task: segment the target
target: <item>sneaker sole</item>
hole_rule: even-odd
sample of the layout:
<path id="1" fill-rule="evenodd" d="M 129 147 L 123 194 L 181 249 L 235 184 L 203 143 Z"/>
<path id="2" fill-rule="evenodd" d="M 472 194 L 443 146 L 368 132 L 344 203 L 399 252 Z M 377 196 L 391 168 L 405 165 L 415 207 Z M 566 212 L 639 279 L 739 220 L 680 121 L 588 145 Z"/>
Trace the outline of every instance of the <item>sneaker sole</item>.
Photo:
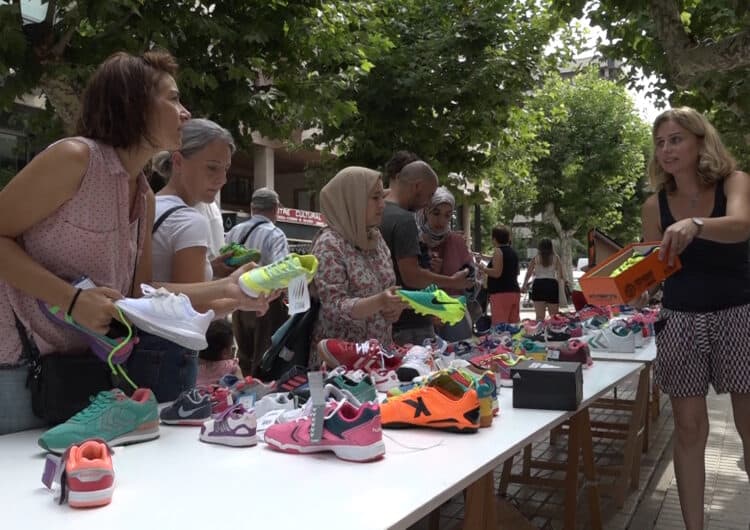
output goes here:
<path id="1" fill-rule="evenodd" d="M 406 422 L 392 422 L 388 423 L 382 423 L 383 428 L 405 429 L 418 428 L 422 428 L 433 429 L 456 433 L 469 434 L 478 432 L 480 425 L 473 426 L 469 427 L 455 426 L 455 424 L 450 424 L 442 425 L 439 423 L 429 425 L 425 424 L 417 424 Z"/>
<path id="2" fill-rule="evenodd" d="M 72 489 L 68 489 L 68 504 L 74 508 L 88 508 L 102 506 L 109 504 L 111 501 L 114 489 L 114 485 L 104 489 L 91 491 L 76 491 Z"/>
<path id="3" fill-rule="evenodd" d="M 127 308 L 117 304 L 117 305 L 136 327 L 142 330 L 170 341 L 183 347 L 193 351 L 198 351 L 206 349 L 208 345 L 204 334 L 189 330 L 179 330 L 161 327 L 154 325 L 153 321 L 149 320 L 149 316 L 136 311 L 131 308 Z"/>
<path id="4" fill-rule="evenodd" d="M 202 426 L 205 421 L 211 418 L 210 414 L 204 418 L 184 419 L 168 419 L 160 418 L 161 423 L 165 425 L 176 426 Z"/>
<path id="5" fill-rule="evenodd" d="M 154 420 L 141 425 L 135 430 L 107 441 L 110 446 L 128 445 L 153 440 L 160 436 L 158 420 Z M 63 454 L 70 444 L 63 447 L 55 447 L 44 444 L 40 440 L 38 443 L 43 449 L 56 454 Z M 72 443 L 79 443 L 84 440 L 80 440 Z"/>
<path id="6" fill-rule="evenodd" d="M 200 434 L 199 439 L 204 442 L 211 444 L 216 444 L 234 447 L 249 447 L 257 445 L 258 441 L 257 435 L 249 436 L 212 436 Z"/>
<path id="7" fill-rule="evenodd" d="M 316 445 L 302 446 L 294 444 L 286 444 L 274 439 L 265 437 L 266 444 L 282 452 L 297 454 L 309 454 L 321 452 L 332 452 L 339 458 L 343 460 L 355 462 L 366 462 L 380 459 L 385 453 L 385 446 L 382 440 L 366 446 L 346 445 Z"/>

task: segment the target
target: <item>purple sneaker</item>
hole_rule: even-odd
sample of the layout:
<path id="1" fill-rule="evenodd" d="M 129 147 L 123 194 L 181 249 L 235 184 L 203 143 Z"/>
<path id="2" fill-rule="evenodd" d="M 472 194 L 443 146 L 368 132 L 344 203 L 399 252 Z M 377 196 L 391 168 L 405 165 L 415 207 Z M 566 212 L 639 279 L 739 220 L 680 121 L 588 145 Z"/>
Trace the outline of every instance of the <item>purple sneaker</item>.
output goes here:
<path id="1" fill-rule="evenodd" d="M 100 335 L 79 325 L 72 317 L 64 313 L 62 309 L 56 306 L 50 307 L 39 300 L 39 305 L 43 313 L 53 322 L 61 326 L 75 330 L 84 336 L 92 352 L 104 362 L 110 362 L 115 365 L 120 365 L 128 359 L 134 347 L 138 342 L 138 338 L 133 332 L 133 328 L 120 312 L 121 322 L 113 319 L 111 330 L 108 335 Z"/>
<path id="2" fill-rule="evenodd" d="M 254 410 L 247 410 L 242 404 L 238 403 L 203 423 L 199 437 L 201 441 L 237 447 L 249 447 L 257 444 L 256 427 L 256 418 Z"/>

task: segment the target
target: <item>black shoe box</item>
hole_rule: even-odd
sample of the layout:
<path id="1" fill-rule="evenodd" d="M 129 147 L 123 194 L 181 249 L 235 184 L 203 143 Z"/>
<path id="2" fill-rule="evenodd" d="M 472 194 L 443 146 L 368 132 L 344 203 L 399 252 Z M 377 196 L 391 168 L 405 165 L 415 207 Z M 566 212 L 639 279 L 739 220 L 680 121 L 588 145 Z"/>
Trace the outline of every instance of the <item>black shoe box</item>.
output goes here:
<path id="1" fill-rule="evenodd" d="M 582 401 L 582 364 L 573 362 L 565 362 L 526 360 L 520 362 L 511 369 L 511 378 L 513 382 L 513 408 L 522 408 L 560 410 L 576 410 Z"/>

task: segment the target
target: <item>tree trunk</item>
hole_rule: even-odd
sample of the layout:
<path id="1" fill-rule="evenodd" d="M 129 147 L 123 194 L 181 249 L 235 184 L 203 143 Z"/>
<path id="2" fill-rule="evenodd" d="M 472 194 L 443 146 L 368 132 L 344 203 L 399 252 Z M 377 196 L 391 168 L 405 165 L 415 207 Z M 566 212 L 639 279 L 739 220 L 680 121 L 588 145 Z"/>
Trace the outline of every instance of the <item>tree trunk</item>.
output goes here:
<path id="1" fill-rule="evenodd" d="M 663 48 L 672 71 L 672 79 L 678 88 L 687 89 L 696 77 L 714 72 L 724 72 L 747 68 L 750 64 L 750 32 L 745 30 L 725 38 L 717 42 L 697 43 L 687 34 L 681 19 L 677 0 L 650 0 L 649 4 L 658 39 Z"/>
<path id="2" fill-rule="evenodd" d="M 574 236 L 578 229 L 577 227 L 573 229 L 565 230 L 562 226 L 560 221 L 555 212 L 554 203 L 550 202 L 546 205 L 543 219 L 553 226 L 558 237 L 559 243 L 559 249 L 560 259 L 563 265 L 563 274 L 565 283 L 572 284 L 572 249 L 574 240 Z M 568 305 L 562 299 L 561 306 Z"/>
<path id="3" fill-rule="evenodd" d="M 79 92 L 68 79 L 52 77 L 44 73 L 40 80 L 40 87 L 49 102 L 52 106 L 56 114 L 61 120 L 68 135 L 72 135 L 75 133 L 76 123 L 80 110 L 80 105 Z"/>

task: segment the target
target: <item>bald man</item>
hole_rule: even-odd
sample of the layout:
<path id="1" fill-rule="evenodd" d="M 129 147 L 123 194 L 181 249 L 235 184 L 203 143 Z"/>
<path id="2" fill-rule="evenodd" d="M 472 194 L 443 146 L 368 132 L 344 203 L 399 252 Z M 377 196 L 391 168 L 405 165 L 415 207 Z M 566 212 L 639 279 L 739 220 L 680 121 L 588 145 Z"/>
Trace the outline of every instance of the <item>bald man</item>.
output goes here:
<path id="1" fill-rule="evenodd" d="M 431 166 L 420 159 L 404 165 L 399 172 L 392 176 L 381 224 L 381 232 L 390 250 L 398 285 L 405 289 L 418 290 L 434 284 L 442 288 L 461 290 L 468 288 L 474 283 L 467 279 L 467 270 L 463 270 L 451 276 L 436 274 L 430 270 L 419 266 L 420 247 L 418 231 L 414 212 L 426 206 L 437 188 L 438 178 Z M 432 318 L 418 315 L 410 309 L 402 311 L 400 319 L 393 323 L 393 339 L 398 344 L 422 344 L 426 338 L 434 338 L 435 334 Z"/>

